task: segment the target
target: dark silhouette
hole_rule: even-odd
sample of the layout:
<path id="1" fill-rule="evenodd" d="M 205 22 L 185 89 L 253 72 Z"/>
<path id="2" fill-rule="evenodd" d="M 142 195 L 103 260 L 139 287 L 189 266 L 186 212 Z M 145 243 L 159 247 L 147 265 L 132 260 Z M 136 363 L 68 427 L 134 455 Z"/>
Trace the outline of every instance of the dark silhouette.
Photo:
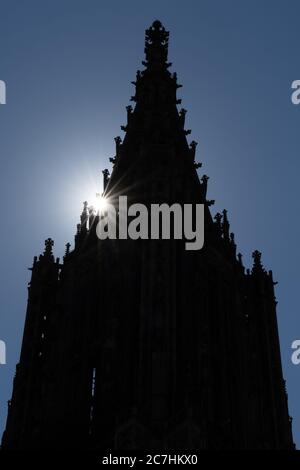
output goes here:
<path id="1" fill-rule="evenodd" d="M 205 205 L 205 245 L 201 251 L 186 251 L 183 240 L 98 240 L 95 230 L 99 217 L 85 202 L 73 249 L 67 244 L 63 262 L 54 259 L 52 239 L 46 240 L 44 253 L 33 263 L 21 356 L 17 368 L 3 441 L 4 449 L 187 449 L 294 449 L 281 363 L 272 272 L 264 270 L 258 250 L 253 253 L 253 269 L 245 271 L 240 254 L 236 255 L 236 245 L 225 210 L 212 218 L 209 207 L 215 202 L 206 199 L 208 178 L 205 174 L 199 179 L 196 170 L 202 165 L 195 162 L 196 142 L 187 143 L 186 136 L 191 132 L 184 129 L 186 110 L 177 111 L 177 75 L 170 73 L 167 59 L 169 34 L 158 20 L 146 31 L 144 71 L 136 73 L 134 107 L 128 106 L 124 140 L 116 136 L 116 154 L 111 160 L 113 171 L 104 170 L 104 195 L 115 205 L 119 195 L 127 195 L 129 203 L 201 203 Z"/>

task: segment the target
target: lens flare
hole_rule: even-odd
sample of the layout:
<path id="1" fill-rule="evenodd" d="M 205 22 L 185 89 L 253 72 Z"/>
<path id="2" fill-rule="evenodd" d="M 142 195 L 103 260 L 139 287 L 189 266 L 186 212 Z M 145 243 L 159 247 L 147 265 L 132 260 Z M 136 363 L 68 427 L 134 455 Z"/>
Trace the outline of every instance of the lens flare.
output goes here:
<path id="1" fill-rule="evenodd" d="M 106 198 L 101 195 L 100 193 L 96 193 L 94 200 L 92 202 L 91 206 L 100 214 L 105 211 L 106 208 L 108 203 Z"/>

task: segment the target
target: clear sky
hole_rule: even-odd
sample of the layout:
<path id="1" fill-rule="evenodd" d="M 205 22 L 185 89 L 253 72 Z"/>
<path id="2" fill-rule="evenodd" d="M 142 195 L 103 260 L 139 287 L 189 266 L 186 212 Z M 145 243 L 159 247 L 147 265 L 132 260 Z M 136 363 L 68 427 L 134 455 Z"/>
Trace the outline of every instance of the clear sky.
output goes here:
<path id="1" fill-rule="evenodd" d="M 265 267 L 273 270 L 277 286 L 278 313 L 284 374 L 287 381 L 290 413 L 293 417 L 294 439 L 300 448 L 300 367 L 291 363 L 291 342 L 300 338 L 299 283 L 299 239 L 300 107 L 291 103 L 291 82 L 300 78 L 299 29 L 300 3 L 296 1 L 254 0 L 151 1 L 39 0 L 0 0 L 0 78 L 7 84 L 7 104 L 0 106 L 0 198 L 1 202 L 0 285 L 0 339 L 7 343 L 7 365 L 0 365 L 0 430 L 4 426 L 7 401 L 10 397 L 14 370 L 19 354 L 27 300 L 27 285 L 33 256 L 41 253 L 45 238 L 55 238 L 55 255 L 63 256 L 65 242 L 72 241 L 83 202 L 102 189 L 102 169 L 108 167 L 108 158 L 114 155 L 114 136 L 123 134 L 119 126 L 126 123 L 126 107 L 133 92 L 132 81 L 143 57 L 144 29 L 159 18 L 170 32 L 169 57 L 183 87 L 178 92 L 187 111 L 187 127 L 192 129 L 191 138 L 199 142 L 197 150 L 204 172 L 210 176 L 208 197 L 216 200 L 215 211 L 227 208 L 237 243 L 247 266 L 251 263 L 251 252 L 255 249 L 262 251 Z"/>

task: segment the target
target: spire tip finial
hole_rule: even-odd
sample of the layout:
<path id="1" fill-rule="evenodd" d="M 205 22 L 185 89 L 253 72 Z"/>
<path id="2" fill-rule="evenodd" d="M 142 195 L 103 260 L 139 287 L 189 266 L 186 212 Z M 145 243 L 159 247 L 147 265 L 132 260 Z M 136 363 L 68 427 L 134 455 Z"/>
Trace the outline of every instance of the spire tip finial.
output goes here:
<path id="1" fill-rule="evenodd" d="M 49 238 L 45 240 L 44 257 L 44 259 L 48 259 L 52 260 L 54 259 L 53 254 L 52 248 L 53 248 L 54 243 L 53 239 Z"/>
<path id="2" fill-rule="evenodd" d="M 261 261 L 261 257 L 262 255 L 260 251 L 256 250 L 252 253 L 253 262 L 252 273 L 260 272 L 264 272 L 264 269 Z"/>
<path id="3" fill-rule="evenodd" d="M 146 29 L 145 36 L 145 50 L 146 60 L 143 64 L 148 68 L 161 68 L 167 68 L 169 64 L 167 65 L 169 32 L 165 30 L 164 26 L 162 24 L 159 20 L 155 20 L 150 27 Z"/>

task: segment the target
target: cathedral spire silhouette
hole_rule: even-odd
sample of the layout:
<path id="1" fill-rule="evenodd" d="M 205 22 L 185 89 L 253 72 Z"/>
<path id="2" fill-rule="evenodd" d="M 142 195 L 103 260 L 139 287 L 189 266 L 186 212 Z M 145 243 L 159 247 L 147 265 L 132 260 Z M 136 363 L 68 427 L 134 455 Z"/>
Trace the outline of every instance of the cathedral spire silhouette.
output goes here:
<path id="1" fill-rule="evenodd" d="M 115 155 L 110 157 L 111 171 L 103 169 L 103 195 L 117 208 L 119 195 L 126 195 L 130 203 L 205 204 L 205 238 L 203 250 L 185 251 L 183 240 L 98 240 L 95 231 L 99 216 L 85 201 L 76 233 L 73 250 L 67 243 L 63 262 L 54 261 L 52 239 L 46 240 L 44 255 L 34 259 L 20 360 L 17 368 L 3 441 L 3 449 L 82 449 L 86 450 L 113 449 L 173 450 L 188 449 L 293 449 L 293 439 L 281 364 L 273 276 L 262 267 L 260 251 L 253 252 L 253 269 L 245 272 L 241 254 L 236 255 L 236 242 L 225 210 L 212 216 L 211 210 L 214 200 L 208 200 L 208 175 L 198 175 L 202 164 L 196 161 L 196 142 L 186 140 L 191 131 L 185 128 L 186 110 L 176 108 L 182 102 L 177 96 L 177 74 L 169 72 L 168 51 L 169 34 L 157 19 L 146 31 L 144 70 L 137 72 L 133 104 L 126 107 L 127 121 L 122 127 L 124 138 L 115 137 Z"/>

